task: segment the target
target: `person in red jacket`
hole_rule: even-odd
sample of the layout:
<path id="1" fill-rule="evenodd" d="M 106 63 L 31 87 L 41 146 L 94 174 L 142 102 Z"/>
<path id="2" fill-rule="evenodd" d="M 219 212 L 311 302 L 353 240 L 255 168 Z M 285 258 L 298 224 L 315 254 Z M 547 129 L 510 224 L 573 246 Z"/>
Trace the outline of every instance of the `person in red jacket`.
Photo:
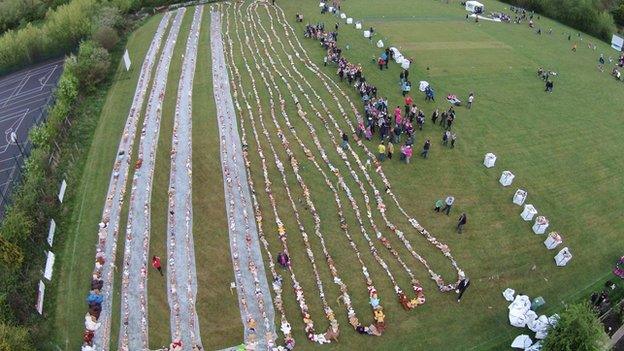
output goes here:
<path id="1" fill-rule="evenodd" d="M 406 96 L 404 100 L 405 108 L 405 115 L 408 116 L 410 111 L 410 107 L 411 107 L 413 103 L 413 100 L 410 95 Z"/>
<path id="2" fill-rule="evenodd" d="M 162 277 L 163 275 L 160 257 L 156 256 L 153 256 L 152 259 L 152 266 L 160 272 L 158 273 L 160 273 Z"/>

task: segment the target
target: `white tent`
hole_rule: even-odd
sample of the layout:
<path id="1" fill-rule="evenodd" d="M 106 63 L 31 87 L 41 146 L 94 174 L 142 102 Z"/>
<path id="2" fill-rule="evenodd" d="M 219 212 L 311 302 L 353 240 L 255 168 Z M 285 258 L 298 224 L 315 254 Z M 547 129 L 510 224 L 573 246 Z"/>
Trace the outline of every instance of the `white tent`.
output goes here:
<path id="1" fill-rule="evenodd" d="M 484 11 L 484 6 L 483 4 L 478 2 L 479 1 L 467 1 L 465 5 L 466 12 L 467 11 L 474 13 L 483 13 Z"/>

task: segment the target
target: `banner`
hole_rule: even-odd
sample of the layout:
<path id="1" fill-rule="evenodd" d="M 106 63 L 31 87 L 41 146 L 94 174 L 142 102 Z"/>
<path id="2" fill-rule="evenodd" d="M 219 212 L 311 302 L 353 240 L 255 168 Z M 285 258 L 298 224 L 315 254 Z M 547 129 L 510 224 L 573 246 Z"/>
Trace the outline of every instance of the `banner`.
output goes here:
<path id="1" fill-rule="evenodd" d="M 38 291 L 36 305 L 36 309 L 39 314 L 42 314 L 43 305 L 43 301 L 45 289 L 45 285 L 44 285 L 43 281 L 40 280 L 38 288 Z"/>
<path id="2" fill-rule="evenodd" d="M 49 231 L 47 239 L 49 246 L 52 246 L 56 227 L 56 223 L 55 223 L 54 219 L 51 219 L 50 224 Z"/>
<path id="3" fill-rule="evenodd" d="M 55 256 L 50 250 L 47 255 L 47 258 L 44 273 L 44 277 L 49 280 L 51 281 L 52 274 L 53 272 L 53 268 L 55 260 Z"/>
<path id="4" fill-rule="evenodd" d="M 612 48 L 613 48 L 618 51 L 623 51 L 624 43 L 624 38 L 622 38 L 616 35 L 613 35 L 611 44 Z"/>
<path id="5" fill-rule="evenodd" d="M 124 62 L 126 70 L 129 71 L 131 65 L 131 61 L 130 59 L 128 50 L 126 49 L 124 54 L 123 57 Z"/>

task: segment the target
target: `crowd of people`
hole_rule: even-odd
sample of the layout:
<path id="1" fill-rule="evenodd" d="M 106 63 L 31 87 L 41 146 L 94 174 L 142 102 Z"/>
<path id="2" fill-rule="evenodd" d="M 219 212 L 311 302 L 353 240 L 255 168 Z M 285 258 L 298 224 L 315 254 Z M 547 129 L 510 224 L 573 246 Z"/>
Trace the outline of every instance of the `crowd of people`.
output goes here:
<path id="1" fill-rule="evenodd" d="M 332 31 L 326 31 L 323 22 L 313 25 L 309 24 L 305 26 L 304 37 L 318 40 L 326 53 L 323 59 L 324 65 L 333 64 L 337 65 L 337 73 L 341 82 L 345 80 L 357 89 L 364 107 L 364 117 L 357 127 L 357 136 L 370 141 L 376 133 L 380 139 L 380 143 L 377 148 L 377 156 L 379 161 L 392 160 L 396 147 L 400 153 L 399 160 L 409 163 L 413 155 L 416 129 L 422 131 L 426 119 L 424 111 L 417 106 L 410 95 L 411 85 L 409 78 L 409 70 L 402 69 L 399 78 L 399 84 L 405 101 L 402 109 L 400 105 L 391 110 L 387 97 L 378 96 L 378 91 L 376 87 L 367 81 L 363 74 L 362 65 L 352 63 L 342 56 L 342 51 L 337 44 L 338 34 L 338 23 Z M 447 110 L 440 112 L 438 108 L 433 112 L 431 119 L 433 126 L 437 123 L 444 130 L 441 138 L 443 146 L 454 148 L 457 138 L 457 134 L 451 130 L 457 114 L 452 106 Z M 387 68 L 389 62 L 393 57 L 393 51 L 387 48 L 378 56 L 377 63 L 380 70 Z M 420 153 L 423 158 L 427 158 L 431 147 L 431 141 L 426 138 Z M 435 102 L 435 94 L 432 88 L 428 86 L 424 90 L 426 100 Z M 348 145 L 348 136 L 343 133 L 342 146 L 345 150 Z M 474 99 L 474 94 L 470 92 L 468 108 L 470 108 Z"/>

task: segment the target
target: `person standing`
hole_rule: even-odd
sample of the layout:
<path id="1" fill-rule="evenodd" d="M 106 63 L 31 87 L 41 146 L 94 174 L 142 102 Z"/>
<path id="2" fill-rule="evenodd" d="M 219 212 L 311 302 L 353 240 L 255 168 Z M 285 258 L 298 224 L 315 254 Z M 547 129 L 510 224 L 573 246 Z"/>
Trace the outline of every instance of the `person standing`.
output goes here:
<path id="1" fill-rule="evenodd" d="M 445 129 L 447 130 L 451 130 L 453 121 L 454 121 L 454 118 L 451 114 L 447 119 L 446 124 L 447 122 L 447 125 Z"/>
<path id="2" fill-rule="evenodd" d="M 423 146 L 423 151 L 422 149 L 421 156 L 423 156 L 425 158 L 429 157 L 428 156 L 429 151 L 431 143 L 429 139 L 427 138 Z"/>
<path id="3" fill-rule="evenodd" d="M 457 138 L 457 136 L 455 132 L 454 131 L 451 135 L 451 141 L 450 148 L 454 148 L 455 147 L 455 143 Z"/>
<path id="4" fill-rule="evenodd" d="M 445 207 L 441 210 L 447 214 L 447 217 L 449 214 L 455 199 L 454 198 L 453 196 L 447 196 L 447 197 L 445 200 Z"/>
<path id="5" fill-rule="evenodd" d="M 160 257 L 154 255 L 152 258 L 152 266 L 159 272 L 162 277 L 163 275 Z"/>
<path id="6" fill-rule="evenodd" d="M 474 94 L 475 93 L 471 92 L 468 97 L 467 108 L 470 109 L 471 109 L 472 104 L 474 100 Z"/>
<path id="7" fill-rule="evenodd" d="M 442 199 L 438 199 L 435 203 L 434 211 L 439 213 L 440 212 L 443 205 L 444 205 L 444 201 Z"/>
<path id="8" fill-rule="evenodd" d="M 410 108 L 413 103 L 413 99 L 408 95 L 404 100 L 405 107 L 404 105 L 405 112 L 405 116 L 409 116 Z"/>
<path id="9" fill-rule="evenodd" d="M 443 146 L 447 146 L 448 145 L 449 135 L 450 133 L 447 131 L 446 130 L 443 134 L 442 141 Z"/>
<path id="10" fill-rule="evenodd" d="M 413 153 L 412 146 L 410 145 L 406 145 L 404 148 L 404 154 L 406 163 L 409 164 Z"/>
<path id="11" fill-rule="evenodd" d="M 437 124 L 436 123 L 437 118 L 438 120 L 439 114 L 439 110 L 437 107 L 432 114 L 431 119 L 433 125 Z"/>
<path id="12" fill-rule="evenodd" d="M 342 142 L 341 146 L 343 150 L 347 150 L 348 146 L 348 136 L 347 134 L 343 132 L 342 135 Z"/>
<path id="13" fill-rule="evenodd" d="M 456 292 L 458 295 L 457 303 L 458 302 L 459 303 L 464 293 L 470 285 L 470 280 L 467 276 L 466 278 L 462 279 L 458 285 Z"/>
<path id="14" fill-rule="evenodd" d="M 383 139 L 382 141 L 378 147 L 378 160 L 382 162 L 384 161 L 386 154 L 386 148 L 384 144 L 383 143 Z"/>
<path id="15" fill-rule="evenodd" d="M 462 213 L 458 219 L 458 223 L 456 228 L 458 234 L 462 234 L 463 227 L 467 222 L 467 218 L 466 213 Z"/>
<path id="16" fill-rule="evenodd" d="M 440 126 L 445 127 L 446 125 L 447 120 L 448 116 L 448 113 L 445 111 L 446 112 L 442 112 L 439 124 Z"/>
<path id="17" fill-rule="evenodd" d="M 386 148 L 387 150 L 387 156 L 391 161 L 394 151 L 394 146 L 392 142 L 388 142 L 388 144 Z"/>

